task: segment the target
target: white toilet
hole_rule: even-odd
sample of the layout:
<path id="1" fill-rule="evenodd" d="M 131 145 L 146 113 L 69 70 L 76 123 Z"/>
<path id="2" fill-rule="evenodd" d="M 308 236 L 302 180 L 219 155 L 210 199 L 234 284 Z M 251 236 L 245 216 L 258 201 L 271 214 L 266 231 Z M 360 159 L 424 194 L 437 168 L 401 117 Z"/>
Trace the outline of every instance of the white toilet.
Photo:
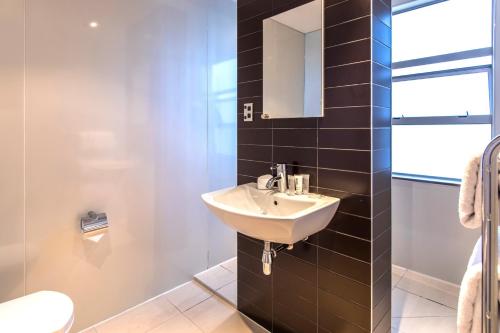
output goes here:
<path id="1" fill-rule="evenodd" d="M 64 294 L 52 291 L 41 291 L 0 304 L 0 332 L 17 333 L 68 333 L 74 321 L 74 308 L 72 300 Z"/>

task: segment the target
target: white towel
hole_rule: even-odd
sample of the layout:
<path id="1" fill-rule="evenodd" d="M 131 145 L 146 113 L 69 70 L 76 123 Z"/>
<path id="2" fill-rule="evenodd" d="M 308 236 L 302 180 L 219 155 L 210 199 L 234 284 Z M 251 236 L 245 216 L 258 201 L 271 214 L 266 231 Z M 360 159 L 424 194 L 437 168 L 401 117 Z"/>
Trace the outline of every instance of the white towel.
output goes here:
<path id="1" fill-rule="evenodd" d="M 477 228 L 481 226 L 482 218 L 482 179 L 480 172 L 481 156 L 475 156 L 467 163 L 462 180 L 459 197 L 459 217 L 461 224 L 468 228 Z"/>
<path id="2" fill-rule="evenodd" d="M 463 278 L 460 289 L 459 299 L 457 313 L 457 333 L 481 333 L 481 297 L 482 261 L 482 243 L 481 238 L 479 238 L 474 248 L 471 256 L 469 260 L 467 270 Z M 500 241 L 498 252 L 500 255 Z M 500 277 L 500 271 L 497 266 L 497 268 Z"/>
<path id="3" fill-rule="evenodd" d="M 482 222 L 482 192 L 483 190 L 482 177 L 480 168 L 482 156 L 478 155 L 469 160 L 466 166 L 462 180 L 459 197 L 459 205 L 458 209 L 459 213 L 459 218 L 462 225 L 468 228 L 474 229 L 480 227 Z M 500 176 L 499 178 L 499 190 L 500 188 Z"/>

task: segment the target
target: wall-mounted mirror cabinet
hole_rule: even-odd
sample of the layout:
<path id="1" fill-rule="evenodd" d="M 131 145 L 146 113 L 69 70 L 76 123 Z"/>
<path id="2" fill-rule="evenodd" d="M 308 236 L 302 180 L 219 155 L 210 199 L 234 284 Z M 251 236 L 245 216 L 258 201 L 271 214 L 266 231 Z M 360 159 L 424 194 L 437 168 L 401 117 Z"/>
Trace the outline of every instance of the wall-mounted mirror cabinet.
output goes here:
<path id="1" fill-rule="evenodd" d="M 263 118 L 273 119 L 284 118 L 323 117 L 323 0 L 316 0 L 264 20 L 263 27 Z"/>

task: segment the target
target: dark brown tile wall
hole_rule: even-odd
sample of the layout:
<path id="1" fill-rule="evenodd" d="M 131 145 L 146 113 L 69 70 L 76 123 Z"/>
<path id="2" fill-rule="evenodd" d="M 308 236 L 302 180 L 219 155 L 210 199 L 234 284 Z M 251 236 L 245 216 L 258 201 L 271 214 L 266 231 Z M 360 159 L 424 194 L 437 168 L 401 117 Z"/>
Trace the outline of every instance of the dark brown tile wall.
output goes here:
<path id="1" fill-rule="evenodd" d="M 238 309 L 273 332 L 320 332 L 324 333 L 351 332 L 390 332 L 391 207 L 390 193 L 391 165 L 391 13 L 389 0 L 325 0 L 325 103 L 324 118 L 262 120 L 262 20 L 310 1 L 306 0 L 238 0 L 238 184 L 254 182 L 258 176 L 268 172 L 273 163 L 282 162 L 293 164 L 296 172 L 310 174 L 312 190 L 342 199 L 338 211 L 326 229 L 295 245 L 293 250 L 281 252 L 273 263 L 273 272 L 271 276 L 262 275 L 261 257 L 263 242 L 238 234 Z M 243 103 L 254 102 L 254 122 L 242 122 Z"/>

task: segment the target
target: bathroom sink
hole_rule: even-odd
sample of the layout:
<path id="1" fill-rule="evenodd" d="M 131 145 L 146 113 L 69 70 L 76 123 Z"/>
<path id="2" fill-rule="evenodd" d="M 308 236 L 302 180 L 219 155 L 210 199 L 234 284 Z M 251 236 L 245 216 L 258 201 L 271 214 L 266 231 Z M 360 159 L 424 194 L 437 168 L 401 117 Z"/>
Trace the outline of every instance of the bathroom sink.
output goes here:
<path id="1" fill-rule="evenodd" d="M 290 196 L 284 193 L 277 193 L 271 190 L 258 190 L 255 183 L 247 184 L 203 194 L 202 198 L 210 210 L 224 223 L 241 233 L 254 238 L 269 242 L 288 244 L 293 244 L 325 228 L 331 220 L 337 210 L 340 200 L 336 198 L 314 194 Z"/>

